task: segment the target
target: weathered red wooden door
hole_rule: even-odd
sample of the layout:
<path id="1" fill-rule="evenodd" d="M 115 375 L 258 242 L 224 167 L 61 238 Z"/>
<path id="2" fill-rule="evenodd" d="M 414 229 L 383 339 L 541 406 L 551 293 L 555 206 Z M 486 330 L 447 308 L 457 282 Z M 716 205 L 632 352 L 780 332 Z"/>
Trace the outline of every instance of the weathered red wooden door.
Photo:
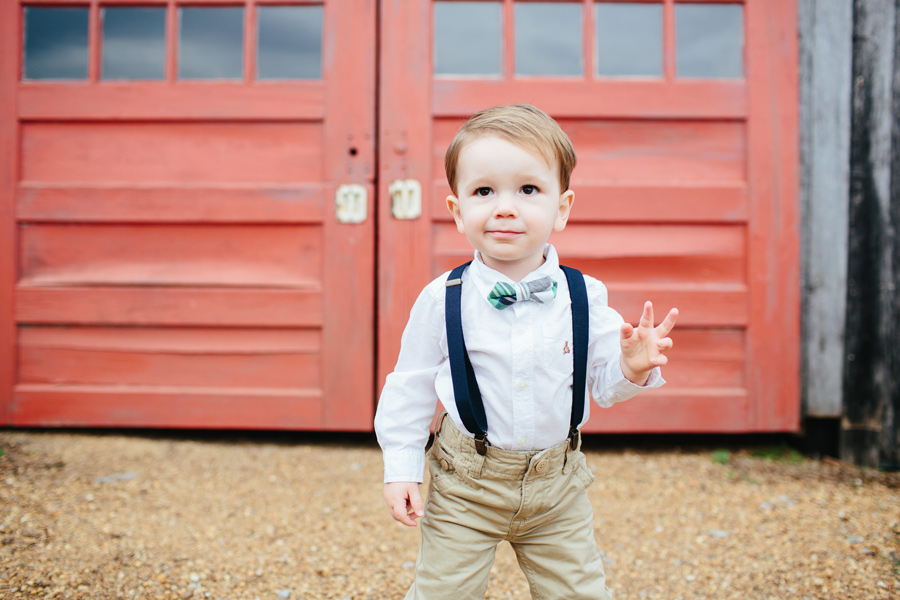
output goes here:
<path id="1" fill-rule="evenodd" d="M 421 211 L 409 210 L 409 194 L 397 193 L 398 212 L 387 201 L 379 205 L 379 380 L 392 368 L 410 306 L 425 282 L 472 256 L 466 240 L 458 234 L 443 203 L 448 192 L 442 166 L 443 152 L 464 117 L 481 108 L 504 103 L 533 103 L 557 118 L 573 140 L 579 160 L 572 183 L 577 199 L 566 231 L 552 238 L 564 262 L 607 282 L 612 307 L 635 322 L 646 298 L 662 310 L 676 305 L 681 312 L 666 377 L 670 385 L 608 410 L 594 410 L 587 431 L 769 431 L 797 429 L 799 417 L 799 245 L 797 223 L 797 97 L 796 2 L 777 0 L 730 0 L 564 1 L 406 2 L 382 1 L 382 58 L 380 84 L 380 196 L 387 199 L 393 181 L 410 190 L 409 180 L 422 183 Z"/>
<path id="2" fill-rule="evenodd" d="M 374 357 L 375 0 L 284 0 L 53 1 L 3 2 L 0 10 L 0 202 L 3 226 L 0 271 L 2 324 L 0 421 L 17 425 L 55 425 L 353 429 L 371 429 Z"/>

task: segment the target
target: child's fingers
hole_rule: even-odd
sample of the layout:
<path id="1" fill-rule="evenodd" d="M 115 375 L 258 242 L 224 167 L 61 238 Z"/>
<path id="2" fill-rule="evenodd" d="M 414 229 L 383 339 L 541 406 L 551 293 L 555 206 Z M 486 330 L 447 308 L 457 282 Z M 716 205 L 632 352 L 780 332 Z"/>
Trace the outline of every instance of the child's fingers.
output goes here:
<path id="1" fill-rule="evenodd" d="M 620 329 L 620 335 L 622 340 L 627 340 L 633 335 L 634 328 L 631 324 L 627 323 L 623 323 Z"/>
<path id="2" fill-rule="evenodd" d="M 653 306 L 651 301 L 646 301 L 644 305 L 643 312 L 640 319 L 640 327 L 653 328 L 654 326 L 654 319 Z"/>
<path id="3" fill-rule="evenodd" d="M 657 347 L 660 352 L 665 352 L 669 350 L 673 347 L 673 340 L 670 338 L 662 338 L 657 341 Z"/>
<path id="4" fill-rule="evenodd" d="M 409 494 L 409 506 L 413 512 L 411 514 L 413 519 L 424 516 L 424 508 L 420 493 L 417 485 L 410 487 Z"/>
<path id="5" fill-rule="evenodd" d="M 672 308 L 663 321 L 657 328 L 658 335 L 661 337 L 667 336 L 673 329 L 680 311 L 676 308 Z"/>

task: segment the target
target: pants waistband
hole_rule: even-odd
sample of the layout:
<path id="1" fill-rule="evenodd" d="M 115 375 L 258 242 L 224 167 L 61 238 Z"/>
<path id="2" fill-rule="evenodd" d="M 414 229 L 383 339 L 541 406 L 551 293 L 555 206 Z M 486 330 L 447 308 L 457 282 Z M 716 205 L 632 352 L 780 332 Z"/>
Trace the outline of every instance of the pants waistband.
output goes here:
<path id="1" fill-rule="evenodd" d="M 443 411 L 438 420 L 432 453 L 437 460 L 442 461 L 442 465 L 446 470 L 452 465 L 457 469 L 476 470 L 476 477 L 486 474 L 494 478 L 515 480 L 522 479 L 527 475 L 535 478 L 555 476 L 565 471 L 569 453 L 580 451 L 580 434 L 573 450 L 568 439 L 544 450 L 522 451 L 514 451 L 488 446 L 486 456 L 478 455 L 474 440 L 460 431 L 452 420 Z"/>

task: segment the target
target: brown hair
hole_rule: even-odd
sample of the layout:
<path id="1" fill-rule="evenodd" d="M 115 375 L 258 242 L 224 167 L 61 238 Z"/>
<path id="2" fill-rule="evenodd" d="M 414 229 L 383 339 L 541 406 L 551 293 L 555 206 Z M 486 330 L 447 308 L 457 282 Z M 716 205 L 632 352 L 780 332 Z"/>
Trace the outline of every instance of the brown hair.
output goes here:
<path id="1" fill-rule="evenodd" d="M 533 106 L 521 104 L 492 107 L 473 114 L 459 130 L 447 150 L 445 156 L 445 168 L 448 182 L 452 191 L 456 195 L 458 159 L 462 149 L 467 143 L 480 136 L 497 136 L 530 151 L 544 159 L 548 165 L 558 164 L 561 192 L 568 190 L 571 175 L 576 163 L 576 156 L 571 141 L 555 120 L 541 110 Z"/>

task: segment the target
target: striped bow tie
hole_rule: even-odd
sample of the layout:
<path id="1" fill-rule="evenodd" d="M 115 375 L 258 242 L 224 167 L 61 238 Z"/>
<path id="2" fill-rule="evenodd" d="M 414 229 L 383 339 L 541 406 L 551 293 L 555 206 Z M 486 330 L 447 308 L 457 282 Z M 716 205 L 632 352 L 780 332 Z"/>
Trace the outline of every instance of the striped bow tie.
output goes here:
<path id="1" fill-rule="evenodd" d="M 557 282 L 548 276 L 527 282 L 511 284 L 503 282 L 496 283 L 487 298 L 494 307 L 501 310 L 518 301 L 533 301 L 539 303 L 549 302 L 556 297 L 557 289 Z"/>

